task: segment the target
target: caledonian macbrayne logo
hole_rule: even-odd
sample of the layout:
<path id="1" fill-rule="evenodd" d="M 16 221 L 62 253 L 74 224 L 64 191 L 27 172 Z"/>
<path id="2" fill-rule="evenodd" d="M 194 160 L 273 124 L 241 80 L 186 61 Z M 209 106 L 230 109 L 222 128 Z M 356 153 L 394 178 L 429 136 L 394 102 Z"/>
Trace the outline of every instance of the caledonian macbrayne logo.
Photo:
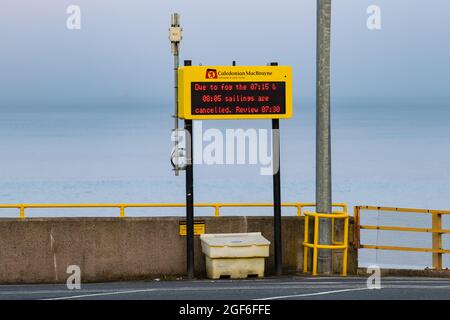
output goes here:
<path id="1" fill-rule="evenodd" d="M 218 77 L 217 70 L 215 69 L 207 69 L 206 72 L 205 78 L 208 79 L 217 79 Z"/>

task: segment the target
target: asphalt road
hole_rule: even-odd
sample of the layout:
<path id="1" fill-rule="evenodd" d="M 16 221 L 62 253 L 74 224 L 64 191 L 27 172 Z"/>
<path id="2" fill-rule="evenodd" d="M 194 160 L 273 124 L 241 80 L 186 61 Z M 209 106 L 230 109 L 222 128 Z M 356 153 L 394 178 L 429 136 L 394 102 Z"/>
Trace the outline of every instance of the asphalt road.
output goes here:
<path id="1" fill-rule="evenodd" d="M 428 278 L 381 278 L 381 289 L 367 289 L 366 278 L 358 277 L 340 278 L 282 277 L 276 278 L 237 280 L 196 280 L 123 282 L 82 284 L 80 290 L 69 290 L 64 284 L 28 285 L 0 285 L 0 300 L 76 300 L 80 299 L 97 300 L 194 300 L 276 300 L 290 299 L 332 299 L 359 300 L 386 299 L 390 300 L 421 299 L 441 299 L 450 300 L 450 279 Z"/>

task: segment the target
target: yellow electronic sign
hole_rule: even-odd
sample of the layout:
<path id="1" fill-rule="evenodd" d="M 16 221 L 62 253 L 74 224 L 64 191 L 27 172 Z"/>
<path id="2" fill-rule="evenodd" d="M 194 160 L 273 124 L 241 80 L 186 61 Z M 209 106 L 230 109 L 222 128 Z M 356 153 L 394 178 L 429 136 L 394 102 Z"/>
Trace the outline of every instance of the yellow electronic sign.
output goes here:
<path id="1" fill-rule="evenodd" d="M 179 106 L 178 117 L 184 119 L 279 119 L 292 117 L 292 70 L 290 66 L 185 66 L 178 69 L 178 96 Z"/>

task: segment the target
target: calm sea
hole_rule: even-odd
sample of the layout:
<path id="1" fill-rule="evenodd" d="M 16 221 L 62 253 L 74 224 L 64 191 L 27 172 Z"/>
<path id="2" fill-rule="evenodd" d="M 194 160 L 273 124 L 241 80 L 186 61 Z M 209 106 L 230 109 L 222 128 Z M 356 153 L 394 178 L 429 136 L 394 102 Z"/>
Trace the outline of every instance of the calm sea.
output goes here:
<path id="1" fill-rule="evenodd" d="M 175 178 L 169 160 L 172 145 L 170 137 L 172 127 L 171 104 L 166 105 L 144 106 L 139 105 L 113 106 L 53 107 L 5 108 L 0 119 L 0 203 L 96 203 L 149 202 L 184 203 L 184 173 Z M 333 103 L 332 148 L 334 201 L 355 205 L 371 205 L 444 209 L 450 209 L 450 130 L 448 123 L 450 107 L 445 103 L 386 101 L 369 103 L 363 100 L 344 99 Z M 314 202 L 315 178 L 315 132 L 314 105 L 310 101 L 291 119 L 281 121 L 282 152 L 281 156 L 282 198 L 284 202 Z M 195 170 L 195 202 L 272 202 L 272 177 L 260 175 L 260 165 L 196 165 Z M 430 264 L 430 254 L 402 253 L 361 250 L 359 263 L 421 268 Z M 364 232 L 363 242 L 370 243 L 426 247 L 431 245 L 431 235 L 388 232 Z M 431 218 L 423 215 L 394 216 L 383 212 L 367 212 L 363 222 L 383 225 L 430 226 Z M 80 209 L 76 210 L 30 210 L 27 216 L 117 216 L 117 210 Z M 248 128 L 270 128 L 270 121 L 211 121 L 202 123 L 203 129 Z M 183 209 L 137 209 L 128 211 L 128 215 L 184 215 Z M 271 209 L 223 209 L 223 215 L 271 215 Z M 17 210 L 2 210 L 2 216 L 17 216 Z M 198 215 L 213 215 L 212 209 L 197 210 Z M 283 215 L 295 215 L 295 209 L 283 209 Z M 444 221 L 444 227 L 450 228 L 450 217 Z M 446 247 L 450 247 L 449 236 L 444 235 Z M 449 265 L 450 260 L 446 256 L 444 264 Z"/>

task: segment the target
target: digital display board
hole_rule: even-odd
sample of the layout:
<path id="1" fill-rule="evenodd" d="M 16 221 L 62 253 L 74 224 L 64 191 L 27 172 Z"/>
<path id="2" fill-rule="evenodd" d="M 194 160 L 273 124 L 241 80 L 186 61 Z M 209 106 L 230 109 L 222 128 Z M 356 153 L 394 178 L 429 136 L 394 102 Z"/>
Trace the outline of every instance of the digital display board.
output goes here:
<path id="1" fill-rule="evenodd" d="M 265 115 L 272 114 L 286 114 L 285 82 L 216 82 L 212 83 L 206 82 L 191 82 L 191 115 L 244 115 L 261 114 Z"/>
<path id="2" fill-rule="evenodd" d="M 223 66 L 219 67 L 190 66 L 179 68 L 179 112 L 178 117 L 185 119 L 243 119 L 288 118 L 292 116 L 292 91 L 291 68 L 284 66 Z"/>

